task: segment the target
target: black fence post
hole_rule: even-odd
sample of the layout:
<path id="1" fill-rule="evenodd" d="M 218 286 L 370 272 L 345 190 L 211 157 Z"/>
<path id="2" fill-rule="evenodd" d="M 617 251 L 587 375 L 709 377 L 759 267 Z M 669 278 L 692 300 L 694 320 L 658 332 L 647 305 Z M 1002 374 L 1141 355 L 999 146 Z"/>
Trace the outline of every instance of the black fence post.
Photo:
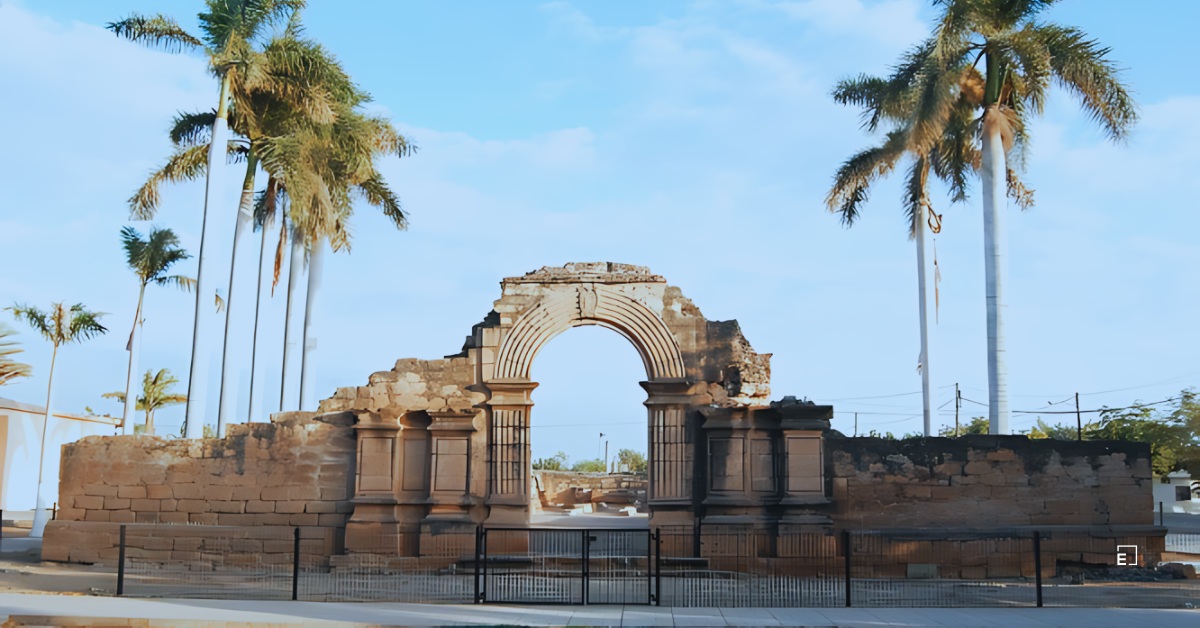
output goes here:
<path id="1" fill-rule="evenodd" d="M 300 546 L 301 532 L 299 527 L 294 527 L 293 575 L 292 582 L 292 595 L 291 599 L 294 601 L 298 600 L 298 582 L 300 566 Z"/>
<path id="2" fill-rule="evenodd" d="M 582 529 L 582 538 L 581 557 L 582 561 L 581 568 L 581 598 L 584 605 L 588 604 L 589 573 L 590 535 L 590 530 Z"/>
<path id="3" fill-rule="evenodd" d="M 482 550 L 482 569 L 480 599 L 482 603 L 486 603 L 488 562 L 487 535 L 487 528 L 481 528 Z"/>
<path id="4" fill-rule="evenodd" d="M 57 502 L 54 502 L 52 508 L 51 519 L 52 521 L 56 520 L 57 514 Z"/>
<path id="5" fill-rule="evenodd" d="M 654 601 L 656 606 L 661 606 L 662 602 L 661 567 L 661 529 L 655 529 L 654 536 L 654 567 L 655 589 Z"/>
<path id="6" fill-rule="evenodd" d="M 845 607 L 849 608 L 852 604 L 851 585 L 852 581 L 851 576 L 851 533 L 848 529 L 843 531 L 842 538 L 843 542 L 844 564 Z"/>
<path id="7" fill-rule="evenodd" d="M 1041 536 L 1039 531 L 1033 531 L 1033 547 L 1035 571 L 1036 595 L 1036 606 L 1040 608 L 1043 607 L 1043 594 L 1041 548 Z"/>
<path id="8" fill-rule="evenodd" d="M 475 547 L 473 567 L 474 583 L 474 604 L 481 604 L 481 587 L 480 576 L 481 574 L 480 565 L 482 550 L 482 527 L 477 525 L 475 533 Z"/>
<path id="9" fill-rule="evenodd" d="M 117 586 L 116 595 L 121 596 L 124 592 L 125 568 L 126 540 L 126 525 L 121 525 L 119 529 L 119 548 L 118 563 Z"/>
<path id="10" fill-rule="evenodd" d="M 1165 527 L 1164 512 L 1163 501 L 1159 501 L 1159 518 L 1160 522 L 1159 523 L 1160 527 Z"/>

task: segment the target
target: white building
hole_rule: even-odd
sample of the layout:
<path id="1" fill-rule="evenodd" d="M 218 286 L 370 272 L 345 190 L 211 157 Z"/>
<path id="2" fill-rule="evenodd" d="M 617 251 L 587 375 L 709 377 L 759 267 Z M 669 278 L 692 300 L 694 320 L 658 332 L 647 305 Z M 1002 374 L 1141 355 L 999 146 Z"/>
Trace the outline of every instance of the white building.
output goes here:
<path id="1" fill-rule="evenodd" d="M 44 411 L 43 407 L 18 402 L 0 397 L 0 508 L 7 511 L 33 510 L 35 506 L 39 451 Z M 48 429 L 43 472 L 43 498 L 48 508 L 57 500 L 61 450 L 62 445 L 93 435 L 114 435 L 119 429 L 120 417 L 80 416 L 55 412 Z"/>
<path id="2" fill-rule="evenodd" d="M 1164 513 L 1179 513 L 1200 514 L 1200 498 L 1191 492 L 1191 483 L 1194 481 L 1186 471 L 1176 471 L 1163 476 L 1155 477 L 1153 495 L 1155 512 L 1158 512 L 1160 502 Z"/>

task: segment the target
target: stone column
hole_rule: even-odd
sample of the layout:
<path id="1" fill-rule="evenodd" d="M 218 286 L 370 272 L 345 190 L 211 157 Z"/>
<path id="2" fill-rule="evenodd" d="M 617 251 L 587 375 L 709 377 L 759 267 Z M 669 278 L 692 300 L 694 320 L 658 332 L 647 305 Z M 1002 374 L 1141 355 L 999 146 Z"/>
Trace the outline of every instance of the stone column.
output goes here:
<path id="1" fill-rule="evenodd" d="M 523 526 L 529 524 L 529 471 L 530 467 L 529 418 L 532 405 L 530 393 L 539 384 L 523 379 L 497 379 L 485 382 L 491 397 L 486 403 L 488 438 L 488 494 L 486 502 L 490 509 L 486 522 L 490 525 L 508 525 Z"/>
<path id="2" fill-rule="evenodd" d="M 470 508 L 476 501 L 469 491 L 469 481 L 471 474 L 471 438 L 476 429 L 474 422 L 475 410 L 458 411 L 449 410 L 429 413 L 431 420 L 429 428 L 431 435 L 432 470 L 429 502 L 431 511 L 424 521 L 451 521 L 471 523 Z"/>
<path id="3" fill-rule="evenodd" d="M 639 383 L 648 393 L 647 405 L 649 417 L 649 473 L 648 500 L 652 509 L 691 506 L 693 499 L 694 439 L 686 424 L 686 409 L 692 398 L 690 394 L 691 383 L 683 379 L 660 379 Z"/>
<path id="4" fill-rule="evenodd" d="M 398 553 L 400 527 L 397 515 L 398 500 L 394 490 L 398 472 L 398 456 L 399 434 L 402 428 L 398 419 L 386 419 L 376 412 L 359 412 L 354 427 L 357 438 L 357 466 L 355 479 L 354 511 L 347 524 L 345 544 L 348 553 Z"/>

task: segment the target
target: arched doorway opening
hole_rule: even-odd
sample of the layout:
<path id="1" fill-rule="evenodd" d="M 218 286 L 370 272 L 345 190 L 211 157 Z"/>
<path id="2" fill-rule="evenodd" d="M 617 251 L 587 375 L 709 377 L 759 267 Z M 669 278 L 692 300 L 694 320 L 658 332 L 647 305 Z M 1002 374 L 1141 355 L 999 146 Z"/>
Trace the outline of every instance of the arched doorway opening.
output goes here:
<path id="1" fill-rule="evenodd" d="M 530 376 L 539 386 L 531 395 L 536 409 L 530 413 L 530 501 L 531 525 L 550 527 L 645 527 L 648 523 L 648 435 L 645 402 L 648 394 L 640 384 L 645 370 L 636 348 L 617 334 L 598 326 L 584 325 L 554 336 L 535 356 Z"/>

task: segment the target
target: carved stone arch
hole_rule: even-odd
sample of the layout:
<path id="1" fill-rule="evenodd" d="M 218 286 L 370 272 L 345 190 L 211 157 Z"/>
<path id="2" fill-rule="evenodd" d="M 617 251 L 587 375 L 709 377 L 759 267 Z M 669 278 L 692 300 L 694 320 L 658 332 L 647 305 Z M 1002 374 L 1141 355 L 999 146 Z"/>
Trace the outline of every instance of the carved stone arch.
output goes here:
<path id="1" fill-rule="evenodd" d="M 613 330 L 633 344 L 644 364 L 648 381 L 685 378 L 683 357 L 677 342 L 661 317 L 644 304 L 609 287 L 602 285 L 574 291 L 559 291 L 551 294 L 523 313 L 505 336 L 497 357 L 495 375 L 499 379 L 528 379 L 535 356 L 552 338 L 573 327 L 585 325 L 597 325 Z M 595 300 L 588 305 L 586 299 Z"/>

